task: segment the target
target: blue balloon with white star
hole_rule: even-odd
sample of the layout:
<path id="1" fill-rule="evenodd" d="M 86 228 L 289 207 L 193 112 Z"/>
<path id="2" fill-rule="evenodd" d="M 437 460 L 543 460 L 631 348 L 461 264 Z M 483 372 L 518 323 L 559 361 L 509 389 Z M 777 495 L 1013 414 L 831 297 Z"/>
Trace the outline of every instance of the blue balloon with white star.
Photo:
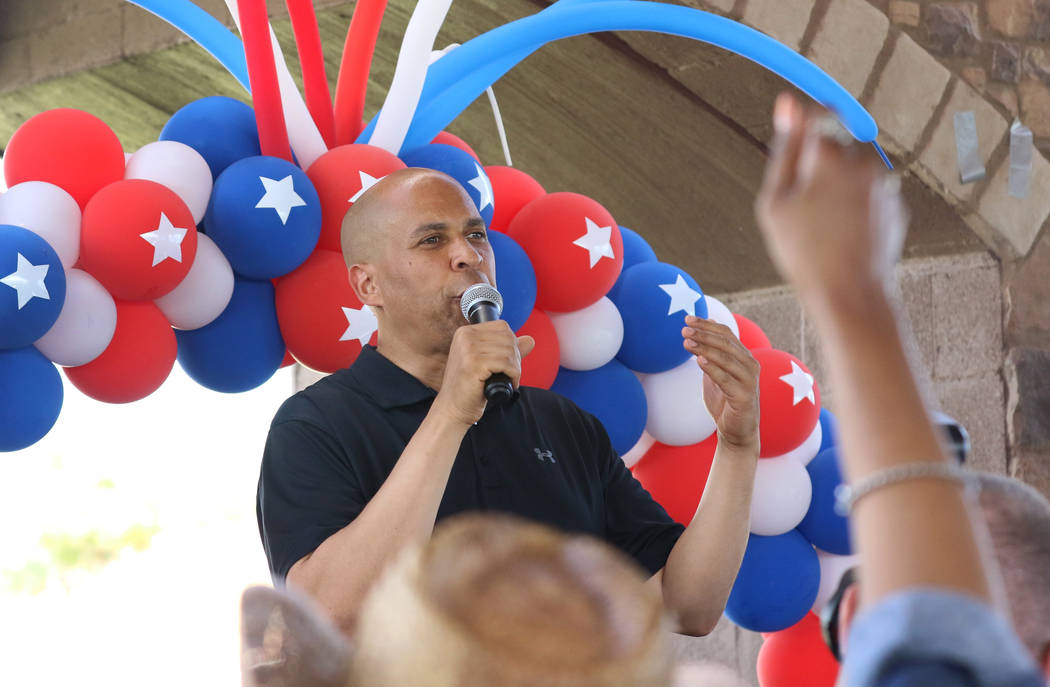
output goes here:
<path id="1" fill-rule="evenodd" d="M 427 144 L 402 153 L 400 157 L 407 166 L 427 168 L 440 171 L 457 180 L 470 195 L 486 225 L 490 224 L 494 211 L 494 197 L 491 183 L 482 166 L 468 153 L 451 145 L 441 144 Z"/>
<path id="2" fill-rule="evenodd" d="M 28 346 L 47 333 L 59 317 L 65 300 L 66 286 L 65 272 L 56 252 L 45 239 L 27 229 L 11 225 L 0 225 L 0 349 L 12 349 Z"/>
<path id="3" fill-rule="evenodd" d="M 820 576 L 819 560 L 815 550 L 796 529 L 774 537 L 750 534 L 744 557 L 726 605 L 725 614 L 735 624 L 755 632 L 775 632 L 794 625 L 808 613 L 816 600 Z"/>
<path id="4" fill-rule="evenodd" d="M 623 271 L 621 284 L 609 296 L 621 313 L 624 325 L 624 339 L 617 358 L 632 370 L 645 373 L 657 373 L 669 370 L 686 361 L 692 354 L 683 347 L 682 331 L 685 315 L 707 318 L 707 305 L 702 291 L 693 278 L 681 268 L 663 262 L 642 262 Z"/>
<path id="5" fill-rule="evenodd" d="M 322 216 L 319 197 L 312 183 L 304 172 L 293 164 L 277 157 L 257 156 L 235 162 L 216 180 L 204 222 L 208 236 L 214 240 L 237 274 L 250 279 L 263 280 L 282 276 L 292 271 L 305 261 L 313 251 L 320 236 Z"/>
<path id="6" fill-rule="evenodd" d="M 831 447 L 821 452 L 806 466 L 812 485 L 812 497 L 807 513 L 797 528 L 813 545 L 822 550 L 836 555 L 848 555 L 853 553 L 847 518 L 838 514 L 835 509 L 835 489 L 843 483 L 839 462 L 837 448 Z"/>
<path id="7" fill-rule="evenodd" d="M 589 371 L 577 371 L 560 368 L 550 390 L 566 397 L 597 418 L 605 428 L 614 449 L 621 455 L 631 449 L 640 438 L 646 425 L 648 409 L 644 390 L 636 375 L 615 359 L 603 366 Z"/>
<path id="8" fill-rule="evenodd" d="M 612 293 L 618 290 L 623 280 L 623 275 L 626 270 L 635 265 L 644 262 L 654 262 L 658 260 L 655 252 L 645 239 L 635 231 L 621 225 L 619 228 L 622 239 L 624 260 L 621 273 L 610 290 L 608 297 L 612 298 Z"/>
<path id="9" fill-rule="evenodd" d="M 175 330 L 178 343 L 177 360 L 190 377 L 206 388 L 225 393 L 238 393 L 255 388 L 267 381 L 280 366 L 284 358 L 286 348 L 279 328 L 275 304 L 274 287 L 270 281 L 257 281 L 236 277 L 232 297 L 226 308 L 218 318 L 202 328 L 194 330 Z"/>
<path id="10" fill-rule="evenodd" d="M 243 102 L 224 96 L 210 96 L 191 102 L 174 113 L 160 133 L 159 140 L 172 140 L 188 145 L 199 153 L 208 164 L 214 181 L 235 161 L 261 155 L 257 125 L 253 109 Z"/>
<path id="11" fill-rule="evenodd" d="M 0 350 L 0 411 L 0 452 L 17 451 L 32 445 L 50 431 L 59 416 L 64 396 L 62 379 L 56 367 L 41 353 L 32 346 L 9 350 Z"/>
<path id="12" fill-rule="evenodd" d="M 512 330 L 517 331 L 526 321 L 531 314 L 535 304 L 537 289 L 537 279 L 531 261 L 522 247 L 508 235 L 490 229 L 488 236 L 495 259 L 496 284 L 503 300 L 501 318 L 507 322 Z"/>

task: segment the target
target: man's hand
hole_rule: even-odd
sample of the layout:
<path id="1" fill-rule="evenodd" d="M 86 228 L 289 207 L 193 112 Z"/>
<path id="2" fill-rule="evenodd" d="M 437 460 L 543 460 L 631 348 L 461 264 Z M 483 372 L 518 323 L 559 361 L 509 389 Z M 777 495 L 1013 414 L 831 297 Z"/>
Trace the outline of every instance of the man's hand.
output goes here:
<path id="1" fill-rule="evenodd" d="M 756 202 L 756 215 L 771 257 L 783 277 L 805 297 L 815 292 L 847 295 L 857 288 L 884 287 L 900 251 L 906 220 L 899 197 L 899 182 L 887 176 L 872 149 L 855 144 L 844 145 L 832 134 L 836 124 L 825 111 L 806 111 L 792 95 L 781 94 L 774 109 L 775 132 L 764 181 Z"/>
<path id="2" fill-rule="evenodd" d="M 476 422 L 484 412 L 486 401 L 484 394 L 484 384 L 492 374 L 501 372 L 507 375 L 516 389 L 520 380 L 522 359 L 533 350 L 536 341 L 530 336 L 516 337 L 505 321 L 499 320 L 485 323 L 460 327 L 454 335 L 445 369 L 442 385 L 433 407 L 439 409 L 455 422 L 468 426 Z"/>
<path id="3" fill-rule="evenodd" d="M 733 447 L 754 449 L 756 457 L 759 444 L 759 383 L 760 365 L 727 326 L 697 317 L 687 316 L 683 330 L 684 347 L 696 356 L 697 362 L 704 373 L 703 388 L 704 402 L 716 425 L 720 443 Z"/>

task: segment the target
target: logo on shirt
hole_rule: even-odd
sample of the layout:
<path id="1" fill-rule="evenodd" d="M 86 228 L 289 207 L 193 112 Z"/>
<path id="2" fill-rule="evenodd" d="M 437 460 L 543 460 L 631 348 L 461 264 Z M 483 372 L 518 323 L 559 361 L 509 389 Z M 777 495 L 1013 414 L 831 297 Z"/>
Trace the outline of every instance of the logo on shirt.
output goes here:
<path id="1" fill-rule="evenodd" d="M 548 450 L 542 450 L 538 448 L 533 448 L 537 459 L 541 462 L 549 461 L 552 464 L 556 462 L 553 455 L 552 451 Z"/>

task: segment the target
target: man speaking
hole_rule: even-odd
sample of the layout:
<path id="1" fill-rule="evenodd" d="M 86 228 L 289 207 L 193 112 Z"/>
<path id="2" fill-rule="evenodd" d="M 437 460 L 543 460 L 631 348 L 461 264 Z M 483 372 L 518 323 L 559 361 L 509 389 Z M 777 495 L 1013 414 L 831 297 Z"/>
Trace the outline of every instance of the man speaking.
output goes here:
<path id="1" fill-rule="evenodd" d="M 707 635 L 720 618 L 747 544 L 752 483 L 759 453 L 758 364 L 726 327 L 697 317 L 684 320 L 683 343 L 704 371 L 704 398 L 720 438 L 704 496 L 688 528 L 675 523 L 626 470 L 599 421 L 563 397 L 541 389 L 522 387 L 508 404 L 488 403 L 483 391 L 492 376 L 503 374 L 517 389 L 523 360 L 536 345 L 531 337 L 516 337 L 503 320 L 467 324 L 459 300 L 472 284 L 497 285 L 492 250 L 475 204 L 454 179 L 433 170 L 409 168 L 388 175 L 352 205 L 342 225 L 342 248 L 352 289 L 378 320 L 378 345 L 364 348 L 352 366 L 336 372 L 287 400 L 274 418 L 264 452 L 257 498 L 260 531 L 274 581 L 286 580 L 312 595 L 347 634 L 352 634 L 363 598 L 388 564 L 406 545 L 428 539 L 437 520 L 464 511 L 508 512 L 571 532 L 590 534 L 616 546 L 649 573 L 683 634 Z"/>

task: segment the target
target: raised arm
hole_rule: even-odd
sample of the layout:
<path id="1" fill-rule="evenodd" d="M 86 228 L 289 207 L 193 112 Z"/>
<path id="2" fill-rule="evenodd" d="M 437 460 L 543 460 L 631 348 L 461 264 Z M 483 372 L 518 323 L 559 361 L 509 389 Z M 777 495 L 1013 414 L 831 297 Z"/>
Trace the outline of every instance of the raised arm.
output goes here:
<path id="1" fill-rule="evenodd" d="M 687 317 L 683 331 L 684 345 L 693 354 L 704 373 L 703 394 L 705 405 L 717 424 L 718 442 L 707 484 L 694 517 L 671 551 L 664 569 L 653 578 L 661 585 L 665 605 L 678 619 L 680 632 L 692 635 L 705 635 L 713 630 L 723 612 L 744 555 L 749 535 L 751 497 L 759 453 L 759 409 L 758 396 L 759 364 L 726 326 L 696 317 Z"/>
<path id="2" fill-rule="evenodd" d="M 928 477 L 904 479 L 871 490 L 856 502 L 851 517 L 854 539 L 862 559 L 861 594 L 865 606 L 874 604 L 892 593 L 932 585 L 989 602 L 990 592 L 986 563 L 960 481 L 946 478 L 948 463 L 910 371 L 887 290 L 906 224 L 896 182 L 882 171 L 878 158 L 835 136 L 833 119 L 816 112 L 806 113 L 790 95 L 778 99 L 774 115 L 776 132 L 765 181 L 755 209 L 773 262 L 798 295 L 825 345 L 839 422 L 844 475 L 856 487 L 875 474 L 883 478 L 901 474 L 885 470 L 910 463 Z"/>

